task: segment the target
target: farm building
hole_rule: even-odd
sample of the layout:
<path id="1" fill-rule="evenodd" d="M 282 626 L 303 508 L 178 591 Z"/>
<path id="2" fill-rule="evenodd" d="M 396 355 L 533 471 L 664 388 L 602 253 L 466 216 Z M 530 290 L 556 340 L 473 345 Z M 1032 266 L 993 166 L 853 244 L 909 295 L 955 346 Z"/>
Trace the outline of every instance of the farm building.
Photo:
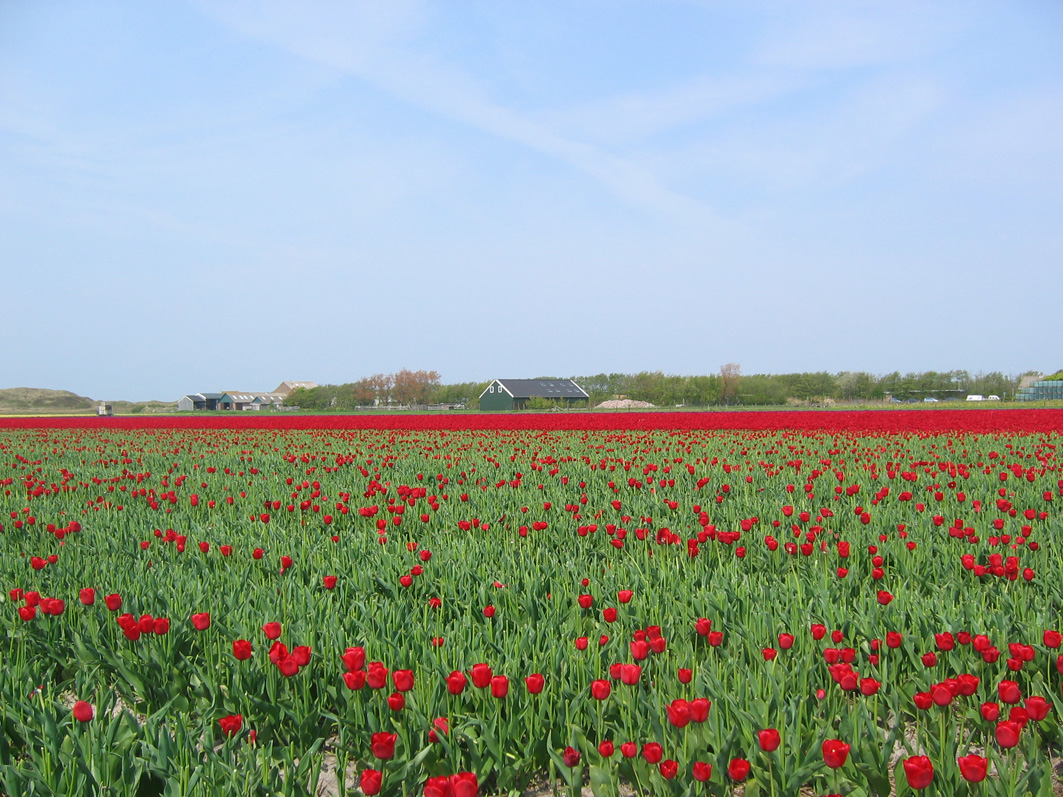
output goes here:
<path id="1" fill-rule="evenodd" d="M 269 408 L 283 404 L 283 396 L 277 393 L 265 393 L 234 391 L 226 391 L 218 402 L 218 408 L 222 410 L 247 411 L 256 411 L 264 408 Z"/>
<path id="2" fill-rule="evenodd" d="M 229 391 L 221 393 L 200 393 L 186 395 L 177 401 L 177 411 L 255 411 L 265 408 L 276 408 L 283 405 L 284 397 L 276 392 L 270 393 L 239 391 Z"/>
<path id="3" fill-rule="evenodd" d="M 588 394 L 570 379 L 497 379 L 492 381 L 479 398 L 479 407 L 481 411 L 499 411 L 521 409 L 526 409 L 531 399 L 542 399 L 568 405 L 589 400 Z"/>
<path id="4" fill-rule="evenodd" d="M 319 387 L 317 383 L 310 381 L 284 381 L 272 392 L 281 396 L 286 400 L 295 389 L 311 389 Z"/>
<path id="5" fill-rule="evenodd" d="M 177 405 L 178 411 L 212 411 L 220 409 L 218 404 L 222 397 L 222 393 L 198 393 L 184 396 L 178 400 Z"/>

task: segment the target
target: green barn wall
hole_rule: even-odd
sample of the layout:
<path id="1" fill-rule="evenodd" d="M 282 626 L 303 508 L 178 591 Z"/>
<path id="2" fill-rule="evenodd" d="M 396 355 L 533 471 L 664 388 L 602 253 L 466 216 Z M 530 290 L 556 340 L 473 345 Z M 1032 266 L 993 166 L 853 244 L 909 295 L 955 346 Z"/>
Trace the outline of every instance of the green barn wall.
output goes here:
<path id="1" fill-rule="evenodd" d="M 505 411 L 514 409 L 514 402 L 512 397 L 498 386 L 498 382 L 492 384 L 495 388 L 495 392 L 486 392 L 480 397 L 479 404 L 480 411 Z"/>

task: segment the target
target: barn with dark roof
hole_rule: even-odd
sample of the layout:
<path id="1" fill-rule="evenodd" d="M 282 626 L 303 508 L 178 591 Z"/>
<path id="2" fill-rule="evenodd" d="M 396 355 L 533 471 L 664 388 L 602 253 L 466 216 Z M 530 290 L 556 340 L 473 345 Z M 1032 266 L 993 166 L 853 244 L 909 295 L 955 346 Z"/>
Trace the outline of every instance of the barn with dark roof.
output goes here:
<path id="1" fill-rule="evenodd" d="M 496 379 L 490 383 L 479 398 L 479 407 L 481 411 L 498 411 L 526 409 L 531 399 L 538 398 L 556 402 L 561 405 L 569 405 L 589 400 L 588 394 L 570 379 Z"/>

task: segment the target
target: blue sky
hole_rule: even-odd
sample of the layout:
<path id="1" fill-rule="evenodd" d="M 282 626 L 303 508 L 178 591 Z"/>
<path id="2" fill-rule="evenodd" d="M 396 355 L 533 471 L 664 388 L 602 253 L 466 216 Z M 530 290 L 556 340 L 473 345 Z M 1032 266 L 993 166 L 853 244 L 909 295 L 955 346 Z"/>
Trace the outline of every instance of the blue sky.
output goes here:
<path id="1" fill-rule="evenodd" d="M 35 3 L 0 0 L 0 286 L 7 332 L 0 356 L 0 385 L 60 388 L 103 399 L 166 399 L 201 390 L 269 390 L 288 378 L 337 383 L 403 368 L 438 370 L 446 382 L 606 372 L 713 373 L 733 361 L 746 373 L 803 371 L 1056 370 L 1063 365 L 1063 4 L 1056 2 L 637 2 L 630 0 L 291 2 Z"/>

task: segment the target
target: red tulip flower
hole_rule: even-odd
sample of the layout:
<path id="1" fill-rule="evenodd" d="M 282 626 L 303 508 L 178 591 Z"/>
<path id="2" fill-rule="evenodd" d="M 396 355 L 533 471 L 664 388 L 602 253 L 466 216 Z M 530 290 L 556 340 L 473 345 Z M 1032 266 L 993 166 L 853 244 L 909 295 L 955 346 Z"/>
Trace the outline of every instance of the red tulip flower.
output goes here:
<path id="1" fill-rule="evenodd" d="M 453 695 L 461 694 L 464 690 L 467 683 L 467 679 L 463 672 L 459 671 L 454 671 L 446 678 L 447 684 L 448 692 Z"/>
<path id="2" fill-rule="evenodd" d="M 371 752 L 374 757 L 381 760 L 388 760 L 393 757 L 397 738 L 397 733 L 376 732 L 372 734 L 371 741 Z"/>
<path id="3" fill-rule="evenodd" d="M 611 692 L 611 686 L 608 680 L 598 679 L 591 682 L 591 695 L 597 700 L 602 701 L 608 698 Z"/>
<path id="4" fill-rule="evenodd" d="M 389 669 L 380 662 L 370 662 L 367 669 L 367 682 L 371 689 L 379 690 L 387 687 Z"/>
<path id="5" fill-rule="evenodd" d="M 669 721 L 674 727 L 683 728 L 687 726 L 692 718 L 692 714 L 690 705 L 685 699 L 675 699 L 666 708 Z"/>
<path id="6" fill-rule="evenodd" d="M 710 780 L 712 772 L 712 765 L 706 762 L 696 761 L 692 767 L 692 775 L 695 781 L 702 782 L 706 782 Z"/>
<path id="7" fill-rule="evenodd" d="M 988 759 L 984 757 L 974 754 L 970 754 L 956 759 L 962 776 L 967 781 L 973 783 L 978 783 L 984 780 L 988 771 Z"/>
<path id="8" fill-rule="evenodd" d="M 74 705 L 72 709 L 72 715 L 78 722 L 85 723 L 91 721 L 94 715 L 94 711 L 92 705 L 85 701 L 79 700 Z"/>
<path id="9" fill-rule="evenodd" d="M 262 630 L 268 639 L 275 640 L 279 638 L 282 632 L 282 628 L 280 622 L 270 622 L 262 625 Z"/>
<path id="10" fill-rule="evenodd" d="M 252 644 L 248 641 L 243 639 L 233 640 L 232 646 L 234 658 L 241 661 L 249 659 L 252 654 Z"/>
<path id="11" fill-rule="evenodd" d="M 678 771 L 678 762 L 669 758 L 659 764 L 659 772 L 664 779 L 669 780 L 674 779 Z"/>
<path id="12" fill-rule="evenodd" d="M 229 715 L 218 720 L 219 726 L 224 734 L 231 737 L 237 734 L 242 727 L 243 719 L 242 715 Z"/>
<path id="13" fill-rule="evenodd" d="M 695 723 L 701 723 L 706 721 L 711 707 L 711 702 L 706 698 L 696 698 L 690 702 L 691 718 Z"/>
<path id="14" fill-rule="evenodd" d="M 191 616 L 192 623 L 195 628 L 200 631 L 203 631 L 210 627 L 211 621 L 210 613 L 198 613 Z"/>
<path id="15" fill-rule="evenodd" d="M 369 797 L 376 795 L 380 792 L 382 784 L 382 771 L 371 769 L 366 769 L 361 772 L 359 782 L 359 786 L 362 792 Z"/>
<path id="16" fill-rule="evenodd" d="M 433 727 L 429 730 L 428 738 L 430 743 L 437 743 L 439 740 L 439 733 L 445 735 L 449 733 L 449 722 L 447 718 L 443 717 L 438 717 L 433 722 Z"/>
<path id="17" fill-rule="evenodd" d="M 490 684 L 490 688 L 492 696 L 497 699 L 501 699 L 507 696 L 509 689 L 509 680 L 507 676 L 503 675 L 496 675 L 491 678 Z"/>
<path id="18" fill-rule="evenodd" d="M 914 790 L 921 790 L 927 788 L 933 779 L 934 771 L 932 763 L 927 756 L 913 756 L 903 760 L 903 766 L 908 785 Z"/>
<path id="19" fill-rule="evenodd" d="M 620 680 L 626 685 L 633 685 L 638 683 L 642 670 L 641 665 L 631 664 L 623 664 L 620 669 Z"/>
<path id="20" fill-rule="evenodd" d="M 663 748 L 659 743 L 651 742 L 642 746 L 642 756 L 649 764 L 658 764 L 663 758 Z"/>
<path id="21" fill-rule="evenodd" d="M 742 781 L 748 776 L 750 769 L 750 762 L 744 759 L 736 758 L 730 761 L 728 765 L 728 777 L 735 781 Z"/>
<path id="22" fill-rule="evenodd" d="M 82 604 L 88 606 L 93 605 L 95 601 L 95 589 L 91 588 L 84 588 L 79 591 L 79 599 Z"/>
<path id="23" fill-rule="evenodd" d="M 578 765 L 580 760 L 580 752 L 574 748 L 570 746 L 565 748 L 562 756 L 564 765 L 568 767 L 574 767 Z"/>
<path id="24" fill-rule="evenodd" d="M 406 692 L 411 690 L 414 685 L 414 673 L 410 670 L 396 670 L 392 672 L 392 678 L 395 688 L 400 692 Z"/>
<path id="25" fill-rule="evenodd" d="M 1015 747 L 1018 743 L 1022 728 L 1021 723 L 1011 720 L 1004 720 L 997 723 L 995 730 L 995 737 L 997 742 L 1000 747 L 1005 748 Z"/>
<path id="26" fill-rule="evenodd" d="M 474 772 L 462 772 L 450 776 L 449 783 L 453 797 L 476 797 L 478 790 L 478 781 Z"/>
<path id="27" fill-rule="evenodd" d="M 980 678 L 971 674 L 966 673 L 956 676 L 958 694 L 968 697 L 973 695 L 977 690 Z"/>
<path id="28" fill-rule="evenodd" d="M 350 690 L 355 691 L 361 690 L 366 685 L 366 671 L 344 672 L 342 676 L 345 684 Z"/>
<path id="29" fill-rule="evenodd" d="M 359 646 L 357 647 L 348 647 L 342 655 L 342 659 L 345 667 L 348 671 L 354 672 L 363 669 L 365 665 L 366 655 L 365 649 Z"/>
<path id="30" fill-rule="evenodd" d="M 538 694 L 542 692 L 545 684 L 545 680 L 543 675 L 536 673 L 526 677 L 525 680 L 527 689 L 530 694 Z"/>
<path id="31" fill-rule="evenodd" d="M 478 663 L 473 665 L 470 672 L 473 684 L 477 688 L 482 689 L 487 688 L 490 684 L 493 673 L 491 667 L 485 663 Z"/>
<path id="32" fill-rule="evenodd" d="M 1052 706 L 1045 698 L 1038 696 L 1031 696 L 1025 700 L 1024 705 L 1028 713 L 1030 719 L 1036 721 L 1041 721 L 1045 719 Z"/>
<path id="33" fill-rule="evenodd" d="M 825 764 L 832 769 L 837 769 L 842 767 L 845 763 L 850 750 L 850 745 L 839 740 L 833 739 L 828 739 L 823 742 L 822 747 L 822 753 Z"/>
<path id="34" fill-rule="evenodd" d="M 998 693 L 1001 701 L 1008 704 L 1017 704 L 1021 699 L 1021 691 L 1016 681 L 1004 680 L 998 686 Z"/>
<path id="35" fill-rule="evenodd" d="M 781 737 L 778 729 L 766 729 L 758 732 L 758 742 L 761 749 L 766 752 L 773 752 L 781 745 Z"/>

